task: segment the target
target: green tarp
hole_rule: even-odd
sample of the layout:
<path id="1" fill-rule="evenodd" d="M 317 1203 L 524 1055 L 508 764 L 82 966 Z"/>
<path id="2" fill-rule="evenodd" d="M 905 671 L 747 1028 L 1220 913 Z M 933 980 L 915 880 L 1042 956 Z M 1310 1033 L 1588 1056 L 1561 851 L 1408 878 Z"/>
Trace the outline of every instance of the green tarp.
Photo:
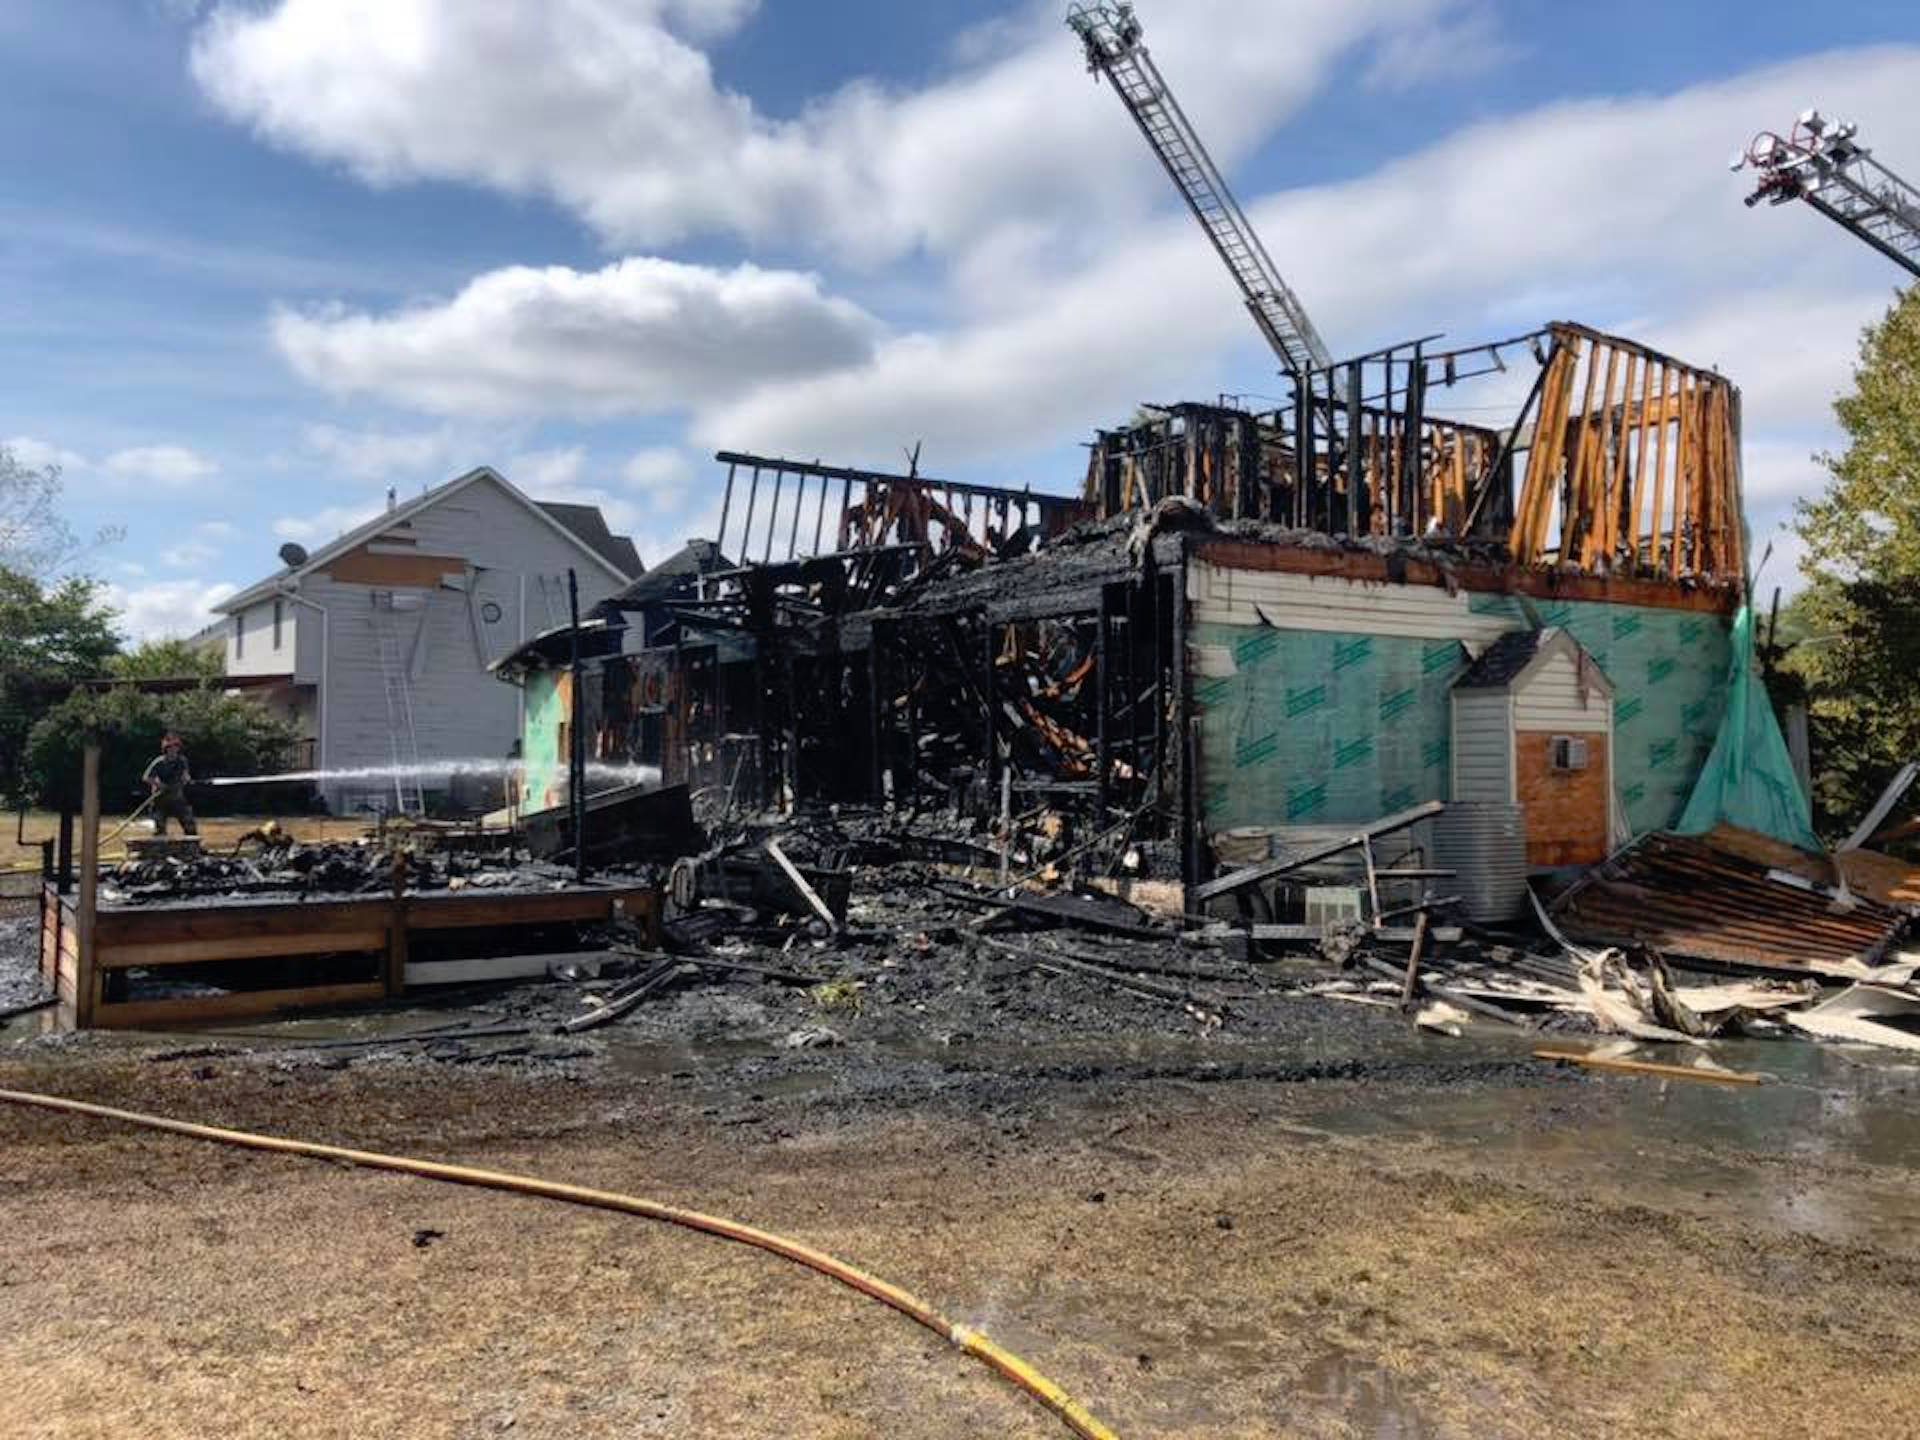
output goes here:
<path id="1" fill-rule="evenodd" d="M 1761 833 L 1804 849 L 1819 851 L 1824 848 L 1812 828 L 1809 800 L 1798 780 L 1765 687 L 1754 670 L 1753 616 L 1744 605 L 1735 617 L 1726 685 L 1726 701 L 1716 741 L 1703 767 L 1677 829 L 1686 834 L 1702 834 L 1723 823 Z"/>

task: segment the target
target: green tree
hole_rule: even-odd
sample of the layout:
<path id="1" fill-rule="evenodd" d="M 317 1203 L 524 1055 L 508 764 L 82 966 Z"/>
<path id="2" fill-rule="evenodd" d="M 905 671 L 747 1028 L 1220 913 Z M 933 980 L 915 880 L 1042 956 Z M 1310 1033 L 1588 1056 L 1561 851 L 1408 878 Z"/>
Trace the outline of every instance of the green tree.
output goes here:
<path id="1" fill-rule="evenodd" d="M 23 750 L 30 727 L 79 678 L 102 675 L 121 642 L 96 582 L 76 577 L 49 584 L 19 571 L 0 567 L 0 793 L 10 805 L 25 798 L 22 771 Z"/>
<path id="2" fill-rule="evenodd" d="M 116 678 L 135 680 L 183 679 L 216 680 L 224 674 L 223 650 L 219 645 L 209 646 L 178 638 L 146 640 L 132 649 L 113 657 L 108 666 L 108 673 Z"/>
<path id="3" fill-rule="evenodd" d="M 1837 401 L 1834 410 L 1849 442 L 1843 452 L 1819 457 L 1832 476 L 1823 494 L 1799 504 L 1795 526 L 1807 546 L 1806 588 L 1792 608 L 1789 632 L 1797 637 L 1786 664 L 1806 685 L 1814 745 L 1816 818 L 1826 832 L 1837 835 L 1851 828 L 1896 769 L 1920 752 L 1920 546 L 1920 288 L 1895 303 L 1879 323 L 1864 332 L 1852 391 Z"/>
<path id="4" fill-rule="evenodd" d="M 26 747 L 26 769 L 37 796 L 46 804 L 77 804 L 82 745 L 87 735 L 97 736 L 102 744 L 101 781 L 105 809 L 129 809 L 145 796 L 140 777 L 169 729 L 182 735 L 195 780 L 262 774 L 282 768 L 291 756 L 296 738 L 293 727 L 248 699 L 224 694 L 216 684 L 190 690 L 157 695 L 128 686 L 76 691 L 46 712 L 31 728 Z"/>

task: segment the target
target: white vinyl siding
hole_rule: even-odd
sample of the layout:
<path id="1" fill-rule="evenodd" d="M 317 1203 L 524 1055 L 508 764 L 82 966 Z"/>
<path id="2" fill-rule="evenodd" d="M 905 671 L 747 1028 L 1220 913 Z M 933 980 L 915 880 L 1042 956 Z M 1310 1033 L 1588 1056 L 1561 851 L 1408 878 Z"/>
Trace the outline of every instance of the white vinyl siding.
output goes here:
<path id="1" fill-rule="evenodd" d="M 1521 609 L 1511 601 L 1490 608 L 1484 596 L 1478 611 L 1468 591 L 1450 595 L 1436 586 L 1383 583 L 1228 568 L 1195 558 L 1188 566 L 1188 593 L 1194 621 L 1242 625 L 1270 625 L 1283 629 L 1431 639 L 1458 639 L 1479 647 L 1507 632 L 1528 628 Z"/>
<path id="2" fill-rule="evenodd" d="M 287 601 L 266 600 L 235 613 L 228 623 L 225 673 L 232 675 L 271 675 L 290 674 L 295 671 L 295 650 L 299 624 L 292 612 L 297 608 Z M 283 605 L 280 622 L 276 625 L 275 604 Z"/>
<path id="3" fill-rule="evenodd" d="M 1508 690 L 1458 690 L 1453 695 L 1453 801 L 1462 802 L 1512 803 L 1515 797 L 1513 766 L 1513 708 Z"/>
<path id="4" fill-rule="evenodd" d="M 1589 663 L 1585 696 L 1581 692 L 1580 667 L 1574 655 L 1562 648 L 1544 657 L 1526 675 L 1514 696 L 1515 728 L 1519 731 L 1603 734 L 1611 728 L 1612 697 L 1604 681 Z"/>

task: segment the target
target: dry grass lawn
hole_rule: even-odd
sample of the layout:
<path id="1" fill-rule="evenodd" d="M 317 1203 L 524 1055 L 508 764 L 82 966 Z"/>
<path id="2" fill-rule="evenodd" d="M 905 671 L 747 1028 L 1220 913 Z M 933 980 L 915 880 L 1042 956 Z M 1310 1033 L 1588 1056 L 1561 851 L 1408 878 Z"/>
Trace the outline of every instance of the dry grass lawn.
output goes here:
<path id="1" fill-rule="evenodd" d="M 1331 1138 L 1313 1129 L 1303 1087 L 1160 1085 L 1074 1092 L 1004 1114 L 901 1110 L 852 1117 L 592 1070 L 570 1081 L 382 1064 L 328 1072 L 222 1059 L 149 1062 L 106 1048 L 0 1066 L 0 1086 L 54 1090 L 199 1119 L 539 1174 L 689 1204 L 791 1233 L 904 1285 L 1025 1354 L 1128 1438 L 1629 1435 L 1690 1439 L 1913 1434 L 1920 1383 L 1920 1263 L 1911 1244 L 1840 1245 L 1703 1213 L 1652 1171 L 1627 1194 L 1567 1173 L 1431 1141 Z M 0 1434 L 57 1437 L 838 1437 L 1057 1437 L 1064 1429 L 989 1373 L 883 1308 L 769 1256 L 631 1218 L 217 1147 L 0 1105 Z"/>

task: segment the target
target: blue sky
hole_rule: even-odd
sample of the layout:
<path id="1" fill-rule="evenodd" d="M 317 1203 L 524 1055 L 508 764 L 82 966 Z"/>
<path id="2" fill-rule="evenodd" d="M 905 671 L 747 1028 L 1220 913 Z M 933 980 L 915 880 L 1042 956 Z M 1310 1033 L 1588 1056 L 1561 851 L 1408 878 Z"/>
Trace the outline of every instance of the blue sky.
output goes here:
<path id="1" fill-rule="evenodd" d="M 918 439 L 928 471 L 1065 490 L 1078 480 L 1079 442 L 1141 401 L 1274 391 L 1271 361 L 1117 103 L 1086 76 L 1056 4 L 760 0 L 18 0 L 0 9 L 11 83 L 0 92 L 0 435 L 23 459 L 61 463 L 75 526 L 125 525 L 126 540 L 88 558 L 141 635 L 192 628 L 224 588 L 258 579 L 284 539 L 324 540 L 383 501 L 489 462 L 537 496 L 596 500 L 655 557 L 712 523 L 715 449 L 724 445 L 890 466 Z M 1149 43 L 1337 353 L 1434 330 L 1468 341 L 1566 317 L 1624 331 L 1728 372 L 1746 391 L 1749 509 L 1763 541 L 1810 486 L 1859 331 L 1891 300 L 1900 272 L 1803 209 L 1746 211 L 1726 156 L 1810 103 L 1850 116 L 1895 167 L 1920 171 L 1920 30 L 1907 3 L 1565 6 L 1497 0 L 1140 0 Z M 1763 581 L 1790 581 L 1793 547 L 1784 544 Z M 1498 394 L 1457 397 L 1468 413 L 1496 413 Z"/>

